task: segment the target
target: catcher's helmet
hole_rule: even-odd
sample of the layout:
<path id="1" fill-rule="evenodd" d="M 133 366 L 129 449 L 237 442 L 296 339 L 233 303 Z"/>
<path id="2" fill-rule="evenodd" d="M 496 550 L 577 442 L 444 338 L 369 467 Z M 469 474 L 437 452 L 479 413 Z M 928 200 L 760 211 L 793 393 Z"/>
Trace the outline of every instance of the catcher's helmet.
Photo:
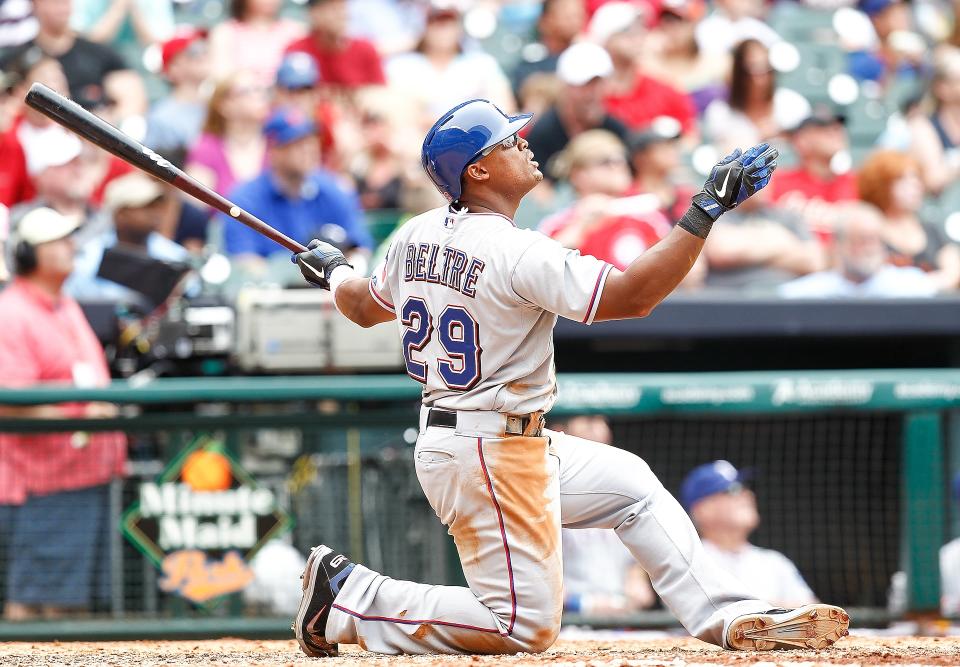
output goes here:
<path id="1" fill-rule="evenodd" d="M 482 99 L 475 99 L 460 104 L 443 115 L 433 126 L 427 134 L 422 145 L 421 162 L 429 177 L 442 194 L 451 202 L 458 200 L 461 194 L 461 177 L 465 168 L 479 157 L 481 152 L 495 145 L 523 128 L 533 118 L 531 113 L 508 116 L 490 101 Z"/>

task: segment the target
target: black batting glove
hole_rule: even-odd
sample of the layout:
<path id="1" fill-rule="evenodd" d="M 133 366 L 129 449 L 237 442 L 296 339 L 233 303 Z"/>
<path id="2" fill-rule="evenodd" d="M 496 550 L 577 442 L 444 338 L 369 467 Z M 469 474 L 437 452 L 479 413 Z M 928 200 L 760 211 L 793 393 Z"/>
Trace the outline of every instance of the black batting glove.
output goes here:
<path id="1" fill-rule="evenodd" d="M 693 197 L 693 203 L 714 221 L 723 213 L 734 208 L 768 184 L 777 165 L 778 151 L 766 143 L 762 143 L 742 153 L 737 149 L 714 166 L 702 190 Z"/>
<path id="2" fill-rule="evenodd" d="M 342 252 L 334 246 L 326 242 L 315 239 L 308 244 L 309 251 L 292 255 L 291 261 L 297 265 L 306 281 L 315 286 L 325 289 L 330 290 L 329 278 L 335 268 L 345 265 L 352 267 L 347 261 Z"/>

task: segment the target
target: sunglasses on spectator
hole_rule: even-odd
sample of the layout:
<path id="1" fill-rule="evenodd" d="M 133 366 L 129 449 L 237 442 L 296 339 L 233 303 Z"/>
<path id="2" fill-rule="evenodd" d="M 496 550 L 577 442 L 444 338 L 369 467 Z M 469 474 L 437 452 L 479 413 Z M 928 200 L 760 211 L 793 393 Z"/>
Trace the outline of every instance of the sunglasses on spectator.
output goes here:
<path id="1" fill-rule="evenodd" d="M 517 133 L 514 133 L 502 141 L 487 148 L 482 151 L 481 152 L 479 157 L 485 157 L 499 147 L 503 147 L 505 149 L 509 149 L 518 145 L 519 141 L 519 137 Z"/>

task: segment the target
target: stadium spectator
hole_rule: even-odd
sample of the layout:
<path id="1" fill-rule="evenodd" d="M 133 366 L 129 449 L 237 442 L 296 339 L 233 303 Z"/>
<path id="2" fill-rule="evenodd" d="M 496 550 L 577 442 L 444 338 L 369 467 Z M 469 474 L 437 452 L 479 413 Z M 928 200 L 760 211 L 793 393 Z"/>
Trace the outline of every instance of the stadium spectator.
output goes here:
<path id="1" fill-rule="evenodd" d="M 238 71 L 252 72 L 256 81 L 263 86 L 271 85 L 286 48 L 292 42 L 302 37 L 306 31 L 301 23 L 279 16 L 284 0 L 231 0 L 230 5 L 230 18 L 215 25 L 210 31 L 210 43 L 213 74 L 218 79 L 223 79 Z"/>
<path id="2" fill-rule="evenodd" d="M 777 86 L 775 73 L 769 61 L 768 49 L 758 40 L 747 40 L 738 44 L 734 50 L 731 71 L 729 97 L 727 101 L 716 100 L 707 107 L 704 117 L 704 131 L 723 154 L 735 146 L 751 145 L 777 136 L 786 128 L 795 127 L 801 119 L 810 115 L 811 105 L 803 96 L 793 90 Z"/>
<path id="3" fill-rule="evenodd" d="M 237 182 L 247 180 L 258 174 L 264 165 L 265 143 L 262 134 L 262 124 L 269 112 L 269 102 L 266 89 L 257 82 L 255 76 L 249 73 L 241 72 L 220 81 L 216 86 L 207 104 L 206 118 L 200 135 L 187 154 L 186 167 L 188 173 L 221 194 L 227 194 Z"/>
<path id="4" fill-rule="evenodd" d="M 268 166 L 254 179 L 238 186 L 231 192 L 231 199 L 242 207 L 265 220 L 287 235 L 303 243 L 317 237 L 353 252 L 349 254 L 364 262 L 373 241 L 365 228 L 355 193 L 345 190 L 334 175 L 320 168 L 320 151 L 315 122 L 295 108 L 282 108 L 273 112 L 263 129 L 268 145 Z M 265 237 L 221 214 L 224 225 L 226 251 L 253 273 L 262 273 L 265 269 L 264 258 L 278 252 L 288 252 Z"/>
<path id="5" fill-rule="evenodd" d="M 361 206 L 364 210 L 395 209 L 402 208 L 405 163 L 398 146 L 398 125 L 391 116 L 391 96 L 384 96 L 377 99 L 367 98 L 361 102 L 360 117 L 361 129 L 359 133 L 361 140 L 361 148 L 350 162 L 349 169 L 355 180 Z"/>
<path id="6" fill-rule="evenodd" d="M 24 96 L 33 82 L 39 82 L 64 95 L 68 94 L 67 82 L 59 62 L 45 55 L 38 46 L 20 51 L 18 56 L 6 64 L 13 101 L 11 108 L 11 123 L 0 139 L 0 203 L 8 207 L 33 198 L 35 194 L 35 188 L 28 172 L 24 145 L 53 127 L 54 123 L 43 114 L 23 104 Z"/>
<path id="7" fill-rule="evenodd" d="M 0 5 L 0 51 L 22 45 L 35 37 L 38 31 L 38 24 L 33 12 L 31 0 L 4 0 Z"/>
<path id="8" fill-rule="evenodd" d="M 845 126 L 845 117 L 824 106 L 818 106 L 794 128 L 789 131 L 788 135 L 798 162 L 795 167 L 778 170 L 776 178 L 771 181 L 770 198 L 779 206 L 784 207 L 802 216 L 807 224 L 826 245 L 830 241 L 832 221 L 836 214 L 831 210 L 837 202 L 856 200 L 858 196 L 855 173 L 850 168 L 850 157 Z"/>
<path id="9" fill-rule="evenodd" d="M 58 125 L 53 125 L 25 145 L 28 172 L 34 185 L 35 197 L 11 209 L 15 221 L 28 211 L 41 206 L 50 208 L 81 225 L 92 216 L 91 202 L 92 194 L 97 185 L 100 174 L 99 170 L 90 169 L 90 157 L 95 149 L 84 145 L 76 136 Z"/>
<path id="10" fill-rule="evenodd" d="M 579 249 L 583 254 L 591 255 L 623 269 L 645 250 L 669 233 L 671 224 L 657 209 L 658 200 L 650 195 L 626 196 L 632 182 L 625 147 L 615 135 L 603 130 L 590 130 L 574 138 L 555 164 L 559 175 L 568 180 L 577 197 L 570 206 L 543 220 L 540 230 L 566 247 Z"/>
<path id="11" fill-rule="evenodd" d="M 717 220 L 703 250 L 709 265 L 706 282 L 708 287 L 744 290 L 754 289 L 759 290 L 770 289 L 789 280 L 827 268 L 824 247 L 811 233 L 799 215 L 771 204 L 769 195 L 764 190 Z"/>
<path id="12" fill-rule="evenodd" d="M 658 23 L 647 39 L 651 42 L 651 53 L 644 65 L 648 74 L 657 79 L 671 84 L 689 95 L 698 114 L 703 112 L 711 101 L 722 98 L 726 93 L 726 78 L 730 68 L 730 55 L 726 53 L 706 53 L 701 50 L 695 36 L 696 25 L 705 10 L 703 0 L 666 0 L 661 6 Z"/>
<path id="13" fill-rule="evenodd" d="M 518 99 L 522 98 L 521 91 L 528 78 L 535 74 L 555 75 L 560 55 L 573 44 L 574 40 L 583 30 L 586 24 L 585 4 L 580 0 L 543 0 L 537 24 L 537 41 L 527 45 L 521 52 L 521 60 L 517 64 L 511 74 L 511 80 L 514 92 Z"/>
<path id="14" fill-rule="evenodd" d="M 97 601 L 109 600 L 111 562 L 108 537 L 116 527 L 109 512 L 109 482 L 125 472 L 126 442 L 122 432 L 55 432 L 40 434 L 0 434 L 0 539 L 6 542 L 7 559 L 5 619 L 22 620 L 37 617 L 52 618 L 88 609 Z M 16 230 L 14 264 L 16 278 L 0 295 L 0 383 L 7 387 L 25 387 L 42 383 L 67 383 L 81 388 L 107 384 L 110 377 L 102 348 L 78 304 L 61 290 L 73 267 L 74 244 L 71 236 L 78 222 L 41 207 L 24 216 Z M 49 419 L 116 416 L 116 408 L 109 403 L 72 403 L 0 408 L 2 417 Z"/>
<path id="15" fill-rule="evenodd" d="M 34 0 L 34 10 L 39 26 L 38 34 L 34 39 L 15 49 L 5 58 L 3 66 L 33 46 L 39 46 L 44 53 L 58 60 L 62 67 L 68 83 L 70 96 L 76 100 L 106 97 L 116 102 L 118 118 L 123 119 L 142 117 L 146 110 L 146 96 L 141 76 L 129 67 L 115 51 L 106 45 L 96 43 L 78 35 L 70 26 L 73 0 Z"/>
<path id="16" fill-rule="evenodd" d="M 144 143 L 162 154 L 192 145 L 199 135 L 207 112 L 202 86 L 209 79 L 211 71 L 209 51 L 205 32 L 193 28 L 187 28 L 163 43 L 161 50 L 163 73 L 172 89 L 152 106 L 147 116 L 147 130 Z"/>
<path id="17" fill-rule="evenodd" d="M 699 23 L 696 28 L 696 39 L 700 50 L 708 56 L 730 54 L 738 45 L 747 40 L 759 42 L 767 48 L 780 41 L 780 37 L 765 21 L 766 3 L 761 0 L 715 0 L 713 12 Z"/>
<path id="18" fill-rule="evenodd" d="M 651 193 L 659 199 L 658 208 L 672 224 L 678 221 L 689 206 L 690 199 L 695 193 L 694 189 L 678 180 L 678 173 L 681 168 L 681 157 L 679 144 L 680 126 L 673 118 L 659 118 L 646 130 L 633 136 L 630 141 L 630 160 L 634 175 L 632 192 L 636 194 Z"/>
<path id="19" fill-rule="evenodd" d="M 884 216 L 882 239 L 889 253 L 889 261 L 896 266 L 912 266 L 924 270 L 940 290 L 953 290 L 960 287 L 960 246 L 950 240 L 941 222 L 921 220 L 919 212 L 923 203 L 923 188 L 918 165 L 908 154 L 893 151 L 875 151 L 863 163 L 857 182 L 860 198 L 878 208 Z"/>
<path id="20" fill-rule="evenodd" d="M 672 86 L 648 75 L 644 68 L 644 60 L 646 32 L 641 9 L 637 5 L 627 2 L 611 2 L 601 6 L 590 21 L 588 33 L 590 39 L 604 47 L 611 58 L 613 69 L 605 84 L 604 106 L 609 113 L 634 130 L 644 129 L 657 117 L 672 117 L 680 123 L 684 135 L 692 136 L 696 134 L 696 112 L 690 97 Z"/>
<path id="21" fill-rule="evenodd" d="M 70 21 L 73 28 L 92 41 L 110 45 L 122 53 L 136 52 L 146 47 L 166 40 L 173 34 L 175 25 L 172 0 L 73 0 L 73 13 Z"/>
<path id="22" fill-rule="evenodd" d="M 927 192 L 939 193 L 960 178 L 960 48 L 952 46 L 941 46 L 933 58 L 933 74 L 928 93 L 928 113 L 910 114 L 908 121 L 910 133 L 910 151 L 920 167 L 922 178 Z"/>
<path id="23" fill-rule="evenodd" d="M 564 611 L 591 616 L 611 617 L 624 615 L 650 607 L 655 603 L 656 596 L 643 569 L 611 528 L 562 528 Z M 605 444 L 612 444 L 612 432 L 605 418 L 597 415 L 573 417 L 563 423 L 550 425 L 552 429 Z"/>
<path id="24" fill-rule="evenodd" d="M 571 139 L 588 130 L 603 129 L 615 134 L 623 143 L 629 138 L 629 130 L 622 122 L 608 114 L 603 105 L 603 87 L 606 79 L 613 72 L 613 65 L 609 55 L 601 46 L 583 41 L 570 47 L 559 57 L 556 74 L 564 85 L 555 103 L 539 117 L 535 119 L 527 137 L 530 146 L 541 166 L 541 170 L 549 180 L 553 178 L 552 162 L 555 156 L 563 150 Z"/>
<path id="25" fill-rule="evenodd" d="M 139 304 L 143 298 L 128 287 L 97 275 L 106 249 L 118 246 L 137 251 L 154 259 L 169 262 L 186 261 L 189 254 L 185 248 L 159 233 L 159 229 L 167 203 L 167 192 L 160 182 L 140 172 L 132 172 L 115 180 L 107 186 L 104 197 L 104 210 L 112 224 L 96 237 L 86 239 L 77 252 L 74 271 L 64 286 L 65 292 L 80 300 L 109 300 L 129 304 Z"/>
<path id="26" fill-rule="evenodd" d="M 849 202 L 842 205 L 834 233 L 834 249 L 836 256 L 836 268 L 810 274 L 781 285 L 778 289 L 780 295 L 789 298 L 836 298 L 859 297 L 892 298 L 929 297 L 937 292 L 938 286 L 925 272 L 913 266 L 895 266 L 890 263 L 888 250 L 884 242 L 884 218 L 874 206 L 861 202 Z"/>
<path id="27" fill-rule="evenodd" d="M 308 0 L 310 33 L 301 39 L 294 41 L 287 47 L 287 51 L 303 51 L 312 56 L 318 64 L 322 82 L 326 85 L 342 92 L 370 85 L 381 85 L 386 82 L 379 54 L 372 43 L 364 39 L 352 38 L 346 32 L 348 21 L 347 0 Z"/>
<path id="28" fill-rule="evenodd" d="M 441 7 L 434 5 L 429 11 L 423 33 L 413 52 L 394 56 L 387 61 L 385 69 L 388 83 L 395 90 L 414 99 L 430 123 L 453 106 L 469 99 L 482 98 L 491 100 L 507 113 L 514 111 L 515 104 L 508 80 L 493 57 L 480 50 L 464 50 L 460 13 L 452 7 Z"/>
<path id="29" fill-rule="evenodd" d="M 295 107 L 311 118 L 316 119 L 325 167 L 335 171 L 340 171 L 341 157 L 336 151 L 338 144 L 346 147 L 349 152 L 347 157 L 352 157 L 356 141 L 362 141 L 362 137 L 350 135 L 350 130 L 357 124 L 349 122 L 356 118 L 356 113 L 341 114 L 335 100 L 322 92 L 319 72 L 314 58 L 303 52 L 291 52 L 284 56 L 277 71 L 272 103 L 273 108 L 286 107 Z"/>
<path id="30" fill-rule="evenodd" d="M 886 86 L 898 79 L 912 79 L 925 75 L 927 46 L 923 38 L 915 32 L 910 7 L 904 0 L 859 0 L 856 7 L 868 16 L 875 32 L 876 42 L 870 49 L 854 51 L 848 54 L 848 68 L 850 74 L 859 81 L 874 81 Z"/>
<path id="31" fill-rule="evenodd" d="M 817 602 L 815 596 L 792 561 L 777 551 L 757 547 L 749 542 L 749 538 L 759 525 L 760 519 L 754 493 L 743 484 L 751 477 L 749 471 L 739 471 L 728 461 L 719 460 L 695 467 L 683 480 L 680 490 L 680 501 L 691 517 L 701 537 L 705 553 L 723 569 L 737 578 L 744 587 L 756 597 L 784 607 L 794 607 Z"/>
<path id="32" fill-rule="evenodd" d="M 278 107 L 296 107 L 309 116 L 314 116 L 320 103 L 319 92 L 317 88 L 320 78 L 316 63 L 308 54 L 301 52 L 292 52 L 284 56 L 277 70 L 273 94 L 273 106 Z"/>

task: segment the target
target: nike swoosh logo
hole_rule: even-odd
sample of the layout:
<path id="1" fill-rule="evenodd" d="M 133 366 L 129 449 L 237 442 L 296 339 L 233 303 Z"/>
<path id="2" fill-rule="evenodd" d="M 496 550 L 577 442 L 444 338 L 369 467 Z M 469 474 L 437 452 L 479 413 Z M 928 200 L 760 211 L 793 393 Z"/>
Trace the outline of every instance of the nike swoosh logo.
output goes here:
<path id="1" fill-rule="evenodd" d="M 728 171 L 725 176 L 724 182 L 721 187 L 717 189 L 717 195 L 722 198 L 725 194 L 728 181 L 730 173 L 730 171 Z"/>
<path id="2" fill-rule="evenodd" d="M 323 629 L 318 630 L 315 626 L 320 617 L 326 609 L 326 605 L 324 605 L 311 620 L 307 623 L 306 628 L 307 632 L 311 634 L 317 634 L 319 631 L 322 635 Z"/>

